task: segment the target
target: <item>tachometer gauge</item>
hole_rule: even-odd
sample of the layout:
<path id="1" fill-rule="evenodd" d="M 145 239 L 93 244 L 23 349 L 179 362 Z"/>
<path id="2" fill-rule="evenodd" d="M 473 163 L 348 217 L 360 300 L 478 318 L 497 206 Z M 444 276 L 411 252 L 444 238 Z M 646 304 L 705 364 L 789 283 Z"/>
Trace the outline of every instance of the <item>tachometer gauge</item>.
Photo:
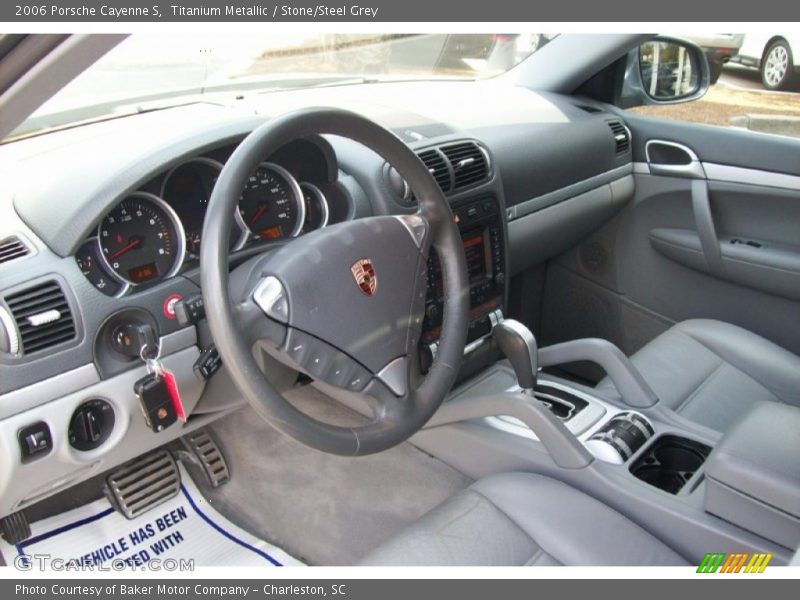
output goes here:
<path id="1" fill-rule="evenodd" d="M 327 225 L 329 218 L 329 208 L 326 197 L 318 187 L 308 182 L 303 182 L 299 184 L 303 194 L 306 213 L 305 219 L 302 231 L 304 233 L 324 227 Z"/>
<path id="2" fill-rule="evenodd" d="M 105 216 L 98 227 L 97 237 L 101 256 L 113 273 L 123 281 L 133 285 L 137 285 L 161 279 L 175 274 L 183 262 L 185 247 L 185 236 L 182 225 L 172 208 L 160 198 L 152 194 L 137 191 L 125 199 Z"/>
<path id="3" fill-rule="evenodd" d="M 164 179 L 161 189 L 161 196 L 178 214 L 186 233 L 187 258 L 199 259 L 203 224 L 211 194 L 217 179 L 223 167 L 221 163 L 207 157 L 196 157 L 180 164 L 173 168 Z M 231 228 L 229 247 L 231 251 L 241 249 L 247 238 L 247 232 L 237 210 L 235 221 Z"/>
<path id="4" fill-rule="evenodd" d="M 277 239 L 295 236 L 300 233 L 305 217 L 305 207 L 302 197 L 302 191 L 294 177 L 281 166 L 271 163 L 262 163 L 250 177 L 242 193 L 239 203 L 240 215 L 246 227 L 259 239 Z"/>

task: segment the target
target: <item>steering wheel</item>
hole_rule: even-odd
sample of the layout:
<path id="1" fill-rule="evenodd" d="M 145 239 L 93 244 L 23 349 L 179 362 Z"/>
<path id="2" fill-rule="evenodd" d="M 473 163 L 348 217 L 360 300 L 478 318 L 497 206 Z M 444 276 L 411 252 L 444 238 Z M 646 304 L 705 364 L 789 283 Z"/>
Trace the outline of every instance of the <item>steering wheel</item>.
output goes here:
<path id="1" fill-rule="evenodd" d="M 255 129 L 235 150 L 218 177 L 209 203 L 202 233 L 201 280 L 207 319 L 217 349 L 236 386 L 259 415 L 278 430 L 304 444 L 328 453 L 353 456 L 380 452 L 404 441 L 421 428 L 438 409 L 454 382 L 466 342 L 469 311 L 466 266 L 461 239 L 446 198 L 425 166 L 412 150 L 394 134 L 360 115 L 339 109 L 315 108 L 297 111 L 272 119 Z M 386 159 L 413 188 L 420 208 L 413 215 L 368 217 L 336 224 L 290 240 L 278 250 L 268 250 L 229 273 L 228 255 L 229 237 L 241 192 L 258 165 L 289 141 L 316 134 L 333 134 L 357 141 Z M 363 396 L 372 412 L 372 419 L 361 427 L 339 427 L 318 420 L 295 408 L 267 381 L 252 352 L 258 342 L 269 344 L 289 363 L 316 379 Z M 427 288 L 427 259 L 432 246 L 438 252 L 443 280 L 443 322 L 437 354 L 428 373 L 419 383 L 412 367 L 417 356 Z"/>

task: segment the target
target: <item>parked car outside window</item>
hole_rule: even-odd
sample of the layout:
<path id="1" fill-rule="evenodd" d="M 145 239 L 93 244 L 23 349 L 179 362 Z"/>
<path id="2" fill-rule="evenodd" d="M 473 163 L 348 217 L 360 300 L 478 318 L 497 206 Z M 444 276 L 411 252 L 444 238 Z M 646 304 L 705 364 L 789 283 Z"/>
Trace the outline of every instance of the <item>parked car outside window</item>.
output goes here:
<path id="1" fill-rule="evenodd" d="M 764 87 L 769 90 L 796 91 L 800 76 L 800 34 L 777 33 L 772 35 L 766 34 L 747 34 L 744 38 L 738 55 L 731 60 L 745 66 L 758 69 L 761 76 L 761 80 Z"/>

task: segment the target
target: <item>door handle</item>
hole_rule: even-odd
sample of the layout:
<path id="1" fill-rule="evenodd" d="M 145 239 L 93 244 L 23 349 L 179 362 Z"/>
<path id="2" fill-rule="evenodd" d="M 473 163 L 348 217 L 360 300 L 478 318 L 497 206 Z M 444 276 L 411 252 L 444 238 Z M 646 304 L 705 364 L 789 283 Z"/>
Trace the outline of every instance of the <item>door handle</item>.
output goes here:
<path id="1" fill-rule="evenodd" d="M 710 204 L 707 180 L 693 180 L 691 184 L 692 207 L 696 228 L 700 239 L 702 251 L 710 273 L 717 276 L 721 276 L 725 270 L 719 239 L 717 235 Z"/>
<path id="2" fill-rule="evenodd" d="M 706 175 L 702 163 L 694 152 L 690 148 L 678 143 L 661 140 L 649 140 L 645 147 L 645 154 L 651 174 L 696 179 L 705 179 Z"/>

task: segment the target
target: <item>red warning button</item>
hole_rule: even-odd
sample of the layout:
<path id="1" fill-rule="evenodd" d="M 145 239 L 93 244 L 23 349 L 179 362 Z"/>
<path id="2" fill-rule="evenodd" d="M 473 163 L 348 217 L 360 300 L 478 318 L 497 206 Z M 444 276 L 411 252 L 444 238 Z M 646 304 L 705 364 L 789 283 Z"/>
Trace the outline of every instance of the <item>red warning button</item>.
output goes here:
<path id="1" fill-rule="evenodd" d="M 182 295 L 178 294 L 172 294 L 166 298 L 163 304 L 163 313 L 166 318 L 172 319 L 176 319 L 174 306 L 176 302 L 182 300 Z"/>

